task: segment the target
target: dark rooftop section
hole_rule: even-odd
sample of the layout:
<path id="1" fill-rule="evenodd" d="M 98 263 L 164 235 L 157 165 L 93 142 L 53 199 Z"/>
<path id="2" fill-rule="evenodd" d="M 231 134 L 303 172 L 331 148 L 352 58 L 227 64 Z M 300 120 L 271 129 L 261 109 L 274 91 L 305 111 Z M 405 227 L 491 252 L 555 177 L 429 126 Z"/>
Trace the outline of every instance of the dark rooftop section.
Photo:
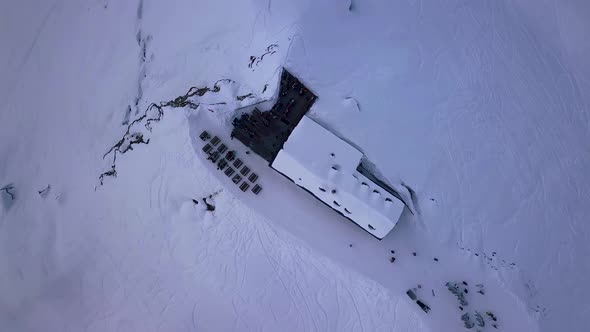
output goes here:
<path id="1" fill-rule="evenodd" d="M 251 114 L 244 113 L 233 121 L 234 128 L 231 135 L 247 146 L 254 152 L 266 160 L 271 163 L 282 148 L 284 143 L 302 118 L 311 107 L 317 98 L 314 94 L 310 91 L 296 78 L 283 68 L 280 84 L 280 89 L 277 101 L 271 110 L 262 112 L 255 108 Z"/>

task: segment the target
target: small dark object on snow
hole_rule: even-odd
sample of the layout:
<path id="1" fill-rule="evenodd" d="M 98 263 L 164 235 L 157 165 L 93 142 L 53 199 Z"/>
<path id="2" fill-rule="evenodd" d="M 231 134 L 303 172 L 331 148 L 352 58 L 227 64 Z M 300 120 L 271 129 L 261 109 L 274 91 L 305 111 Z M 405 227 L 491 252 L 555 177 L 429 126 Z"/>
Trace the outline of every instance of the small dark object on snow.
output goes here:
<path id="1" fill-rule="evenodd" d="M 239 188 L 240 188 L 241 191 L 246 192 L 246 190 L 251 186 L 246 182 L 245 181 L 243 182 L 242 183 Z"/>
<path id="2" fill-rule="evenodd" d="M 392 253 L 390 254 L 395 254 L 395 251 L 393 250 L 389 251 Z"/>
<path id="3" fill-rule="evenodd" d="M 223 170 L 228 164 L 226 160 L 224 159 L 220 159 L 218 163 L 218 165 L 217 169 L 219 170 Z"/>
<path id="4" fill-rule="evenodd" d="M 433 258 L 435 259 L 433 260 L 438 262 L 439 261 L 438 258 Z"/>
<path id="5" fill-rule="evenodd" d="M 435 293 L 433 289 L 430 291 L 432 291 L 432 295 L 434 298 L 435 294 Z"/>
<path id="6" fill-rule="evenodd" d="M 255 173 L 251 173 L 251 174 L 248 179 L 249 181 L 253 183 L 258 179 L 258 175 Z"/>
<path id="7" fill-rule="evenodd" d="M 14 190 L 14 186 L 10 185 L 8 185 L 0 189 L 0 191 L 4 191 L 7 195 L 9 195 L 11 200 L 13 200 L 15 199 L 15 195 L 14 194 L 11 190 Z"/>
<path id="8" fill-rule="evenodd" d="M 193 199 L 192 198 L 192 202 L 196 205 L 198 205 L 199 204 L 197 200 Z"/>
<path id="9" fill-rule="evenodd" d="M 242 101 L 247 98 L 254 98 L 254 95 L 251 93 L 249 93 L 245 95 L 238 96 L 235 98 L 239 101 Z"/>
<path id="10" fill-rule="evenodd" d="M 332 194 L 335 194 L 336 192 L 335 188 L 334 190 L 333 188 L 331 191 Z"/>
<path id="11" fill-rule="evenodd" d="M 240 168 L 243 164 L 244 163 L 240 160 L 242 159 L 237 158 L 237 160 L 236 158 L 233 164 L 236 169 Z"/>
<path id="12" fill-rule="evenodd" d="M 412 256 L 417 256 L 416 252 L 411 253 L 414 255 Z"/>
<path id="13" fill-rule="evenodd" d="M 489 311 L 487 313 L 486 311 L 486 315 L 489 317 L 491 317 L 489 318 L 495 322 L 496 320 L 497 322 L 497 317 L 491 312 Z"/>
<path id="14" fill-rule="evenodd" d="M 461 319 L 464 323 L 465 328 L 470 329 L 474 327 L 475 325 L 476 324 L 472 321 L 470 316 L 469 313 L 465 312 L 461 317 Z"/>
<path id="15" fill-rule="evenodd" d="M 47 187 L 42 190 L 38 191 L 38 194 L 43 197 L 45 197 L 49 192 L 51 188 L 51 185 L 48 185 Z"/>
<path id="16" fill-rule="evenodd" d="M 354 246 L 352 244 L 348 244 L 350 245 L 348 246 L 352 248 Z"/>
<path id="17" fill-rule="evenodd" d="M 216 151 L 215 151 L 207 158 L 213 163 L 217 162 L 218 158 L 219 160 L 220 154 Z"/>
<path id="18" fill-rule="evenodd" d="M 480 295 L 485 295 L 485 292 L 483 284 L 477 284 L 476 286 L 478 289 L 477 293 L 482 294 Z"/>
<path id="19" fill-rule="evenodd" d="M 425 304 L 420 300 L 416 301 L 416 302 L 425 313 L 427 313 L 431 310 L 430 307 Z"/>
<path id="20" fill-rule="evenodd" d="M 250 154 L 250 151 L 247 151 L 244 153 L 249 154 Z"/>
<path id="21" fill-rule="evenodd" d="M 468 303 L 465 299 L 465 295 L 464 293 L 456 283 L 452 283 L 448 282 L 446 284 L 447 289 L 453 294 L 457 297 L 457 299 L 462 306 L 466 306 L 469 304 Z"/>
<path id="22" fill-rule="evenodd" d="M 421 284 L 418 284 L 417 286 L 420 290 L 422 286 L 421 285 Z"/>
<path id="23" fill-rule="evenodd" d="M 485 326 L 485 322 L 483 318 L 479 312 L 477 311 L 475 311 L 474 315 L 476 323 L 479 327 L 483 327 Z"/>
<path id="24" fill-rule="evenodd" d="M 245 166 L 244 166 L 240 172 L 243 176 L 247 176 L 250 171 L 249 167 Z"/>
<path id="25" fill-rule="evenodd" d="M 464 283 L 462 284 L 466 286 L 469 284 L 465 281 L 461 282 Z"/>
<path id="26" fill-rule="evenodd" d="M 217 149 L 217 151 L 218 151 L 222 154 L 228 149 L 226 145 L 225 144 L 221 144 Z"/>
<path id="27" fill-rule="evenodd" d="M 417 299 L 417 298 L 414 292 L 410 289 L 411 290 L 407 290 L 406 294 L 414 301 L 418 300 Z"/>
<path id="28" fill-rule="evenodd" d="M 462 311 L 465 309 L 461 306 L 459 306 L 459 309 Z"/>
<path id="29" fill-rule="evenodd" d="M 233 168 L 229 167 L 228 167 L 225 172 L 224 172 L 227 177 L 228 177 L 232 176 L 235 172 Z"/>
<path id="30" fill-rule="evenodd" d="M 479 256 L 479 254 L 477 253 L 475 253 L 475 256 Z"/>
<path id="31" fill-rule="evenodd" d="M 259 185 L 257 184 L 253 187 L 252 192 L 257 195 L 258 195 L 262 189 L 263 188 Z"/>
<path id="32" fill-rule="evenodd" d="M 464 289 L 464 293 L 468 294 L 466 293 L 468 293 L 468 289 Z"/>
<path id="33" fill-rule="evenodd" d="M 497 324 L 492 324 L 492 325 L 495 329 L 499 329 L 498 328 Z"/>
<path id="34" fill-rule="evenodd" d="M 211 204 L 210 205 L 207 201 L 207 198 L 203 198 L 203 202 L 207 205 L 206 206 L 207 211 L 215 211 L 215 206 Z"/>
<path id="35" fill-rule="evenodd" d="M 230 161 L 234 160 L 235 156 L 235 151 L 228 151 L 226 154 L 225 158 L 229 161 Z"/>
<path id="36" fill-rule="evenodd" d="M 395 262 L 396 258 L 392 256 L 390 259 L 390 262 L 393 263 Z"/>
<path id="37" fill-rule="evenodd" d="M 211 136 L 210 135 L 207 131 L 203 131 L 200 135 L 200 139 L 204 141 L 208 140 Z"/>

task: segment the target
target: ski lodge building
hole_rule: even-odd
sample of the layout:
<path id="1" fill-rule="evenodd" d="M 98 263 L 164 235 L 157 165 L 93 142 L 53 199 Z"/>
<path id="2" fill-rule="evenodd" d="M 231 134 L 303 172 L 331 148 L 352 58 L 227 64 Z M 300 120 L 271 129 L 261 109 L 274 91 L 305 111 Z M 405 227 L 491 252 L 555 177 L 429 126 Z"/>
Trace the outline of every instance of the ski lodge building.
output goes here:
<path id="1" fill-rule="evenodd" d="M 286 177 L 321 201 L 380 240 L 387 235 L 396 224 L 405 205 L 398 193 L 392 188 L 371 174 L 361 163 L 363 153 L 314 121 L 305 114 L 317 97 L 308 90 L 295 78 L 284 69 L 278 101 L 269 112 L 261 112 L 256 109 L 250 114 L 242 114 L 240 118 L 234 119 L 234 129 L 231 134 L 269 162 L 269 166 Z"/>

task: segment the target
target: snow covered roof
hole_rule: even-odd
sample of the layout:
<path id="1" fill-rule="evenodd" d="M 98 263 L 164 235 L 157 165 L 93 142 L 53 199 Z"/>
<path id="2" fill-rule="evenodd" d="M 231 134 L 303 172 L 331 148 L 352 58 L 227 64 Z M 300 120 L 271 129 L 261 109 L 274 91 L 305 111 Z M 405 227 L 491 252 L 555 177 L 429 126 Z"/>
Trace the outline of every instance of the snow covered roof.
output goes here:
<path id="1" fill-rule="evenodd" d="M 395 225 L 403 210 L 403 203 L 360 173 L 356 169 L 363 155 L 361 152 L 326 129 L 305 115 L 293 131 L 271 165 L 276 170 L 288 177 L 297 184 L 310 192 L 322 201 L 379 239 L 383 238 Z"/>

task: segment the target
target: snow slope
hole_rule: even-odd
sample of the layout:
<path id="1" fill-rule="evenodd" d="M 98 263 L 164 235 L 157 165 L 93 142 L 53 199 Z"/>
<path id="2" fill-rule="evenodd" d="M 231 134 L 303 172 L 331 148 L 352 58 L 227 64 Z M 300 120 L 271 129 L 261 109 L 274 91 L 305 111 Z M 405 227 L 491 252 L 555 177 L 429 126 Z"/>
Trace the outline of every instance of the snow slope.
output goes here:
<path id="1" fill-rule="evenodd" d="M 207 330 L 455 331 L 463 329 L 457 302 L 445 287 L 447 281 L 468 281 L 470 310 L 495 312 L 502 331 L 583 331 L 589 289 L 583 284 L 589 274 L 587 214 L 588 188 L 588 68 L 585 62 L 588 8 L 581 1 L 547 2 L 455 1 L 445 3 L 360 1 L 346 2 L 320 1 L 175 1 L 174 5 L 145 0 L 133 2 L 55 0 L 0 3 L 0 85 L 0 188 L 12 184 L 15 199 L 0 191 L 0 328 L 18 331 L 162 331 Z M 395 187 L 411 186 L 417 215 L 405 211 L 393 232 L 380 243 L 319 203 L 251 155 L 247 160 L 261 176 L 265 188 L 259 197 L 244 195 L 203 159 L 197 136 L 203 127 L 227 136 L 234 109 L 272 96 L 283 64 L 320 97 L 311 112 L 313 118 L 359 148 Z M 125 132 L 123 124 L 137 117 L 149 104 L 183 95 L 190 86 L 210 86 L 226 77 L 220 92 L 193 99 L 203 103 L 198 109 L 170 109 L 152 131 L 137 127 L 150 141 L 117 158 L 118 177 L 99 185 L 97 176 L 110 168 L 110 160 L 101 157 Z M 411 287 L 433 309 L 427 315 L 403 293 Z M 191 202 L 216 192 L 213 214 Z M 250 55 L 260 58 L 270 44 L 278 44 L 277 52 L 248 68 Z M 487 295 L 473 294 L 476 283 L 484 283 Z M 237 101 L 234 97 L 252 92 L 256 98 Z"/>
<path id="2" fill-rule="evenodd" d="M 191 198 L 203 197 L 224 188 L 207 172 L 203 172 L 188 143 L 188 128 L 184 113 L 172 114 L 155 131 L 150 149 L 136 149 L 134 159 L 122 160 L 119 179 L 96 191 L 97 176 L 102 171 L 101 156 L 120 132 L 127 106 L 136 98 L 140 51 L 136 42 L 137 4 L 109 3 L 106 9 L 101 2 L 86 3 L 58 2 L 52 7 L 33 3 L 3 9 L 3 22 L 20 37 L 6 36 L 1 40 L 15 46 L 3 49 L 2 71 L 10 80 L 2 80 L 5 106 L 0 114 L 2 127 L 0 175 L 3 182 L 14 183 L 16 199 L 11 205 L 3 204 L 0 216 L 0 264 L 2 271 L 0 286 L 0 328 L 7 331 L 115 331 L 276 330 L 280 328 L 295 330 L 420 329 L 421 321 L 402 299 L 390 298 L 381 286 L 353 272 L 345 270 L 312 252 L 288 234 L 270 227 L 270 223 L 242 205 L 235 197 L 222 192 L 216 198 L 218 213 L 211 215 L 192 203 Z M 19 29 L 30 11 L 37 8 L 40 18 L 29 17 L 36 28 L 29 31 Z M 42 196 L 36 193 L 49 184 L 51 190 Z M 16 65 L 24 57 L 22 68 Z"/>

